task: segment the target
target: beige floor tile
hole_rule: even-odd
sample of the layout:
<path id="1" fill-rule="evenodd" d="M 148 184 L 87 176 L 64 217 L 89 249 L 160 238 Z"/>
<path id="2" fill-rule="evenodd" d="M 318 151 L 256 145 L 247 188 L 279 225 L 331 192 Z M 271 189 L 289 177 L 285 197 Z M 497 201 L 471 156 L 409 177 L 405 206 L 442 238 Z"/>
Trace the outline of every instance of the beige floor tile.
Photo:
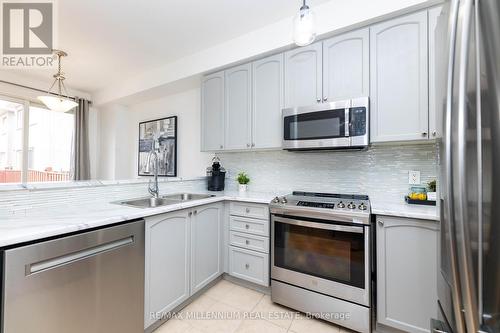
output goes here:
<path id="1" fill-rule="evenodd" d="M 202 312 L 207 311 L 209 307 L 213 305 L 216 301 L 216 300 L 204 294 L 200 296 L 195 300 L 180 311 L 182 316 L 184 317 L 189 313 Z"/>
<path id="2" fill-rule="evenodd" d="M 296 314 L 296 312 L 272 302 L 270 296 L 265 295 L 254 309 L 255 310 L 251 311 L 257 313 L 259 317 L 269 321 L 278 326 L 288 329 L 293 319 Z"/>
<path id="3" fill-rule="evenodd" d="M 334 324 L 321 320 L 311 318 L 307 318 L 306 316 L 302 315 L 297 317 L 293 320 L 289 330 L 295 333 L 308 333 L 312 332 L 317 333 L 340 333 L 340 328 Z"/>
<path id="4" fill-rule="evenodd" d="M 241 324 L 243 315 L 241 311 L 224 303 L 216 302 L 211 306 L 209 307 L 203 318 L 191 319 L 188 321 L 190 325 L 206 333 L 233 333 L 238 327 Z"/>
<path id="5" fill-rule="evenodd" d="M 250 289 L 235 285 L 229 292 L 219 300 L 224 303 L 237 308 L 243 311 L 250 311 L 257 305 L 264 295 L 263 293 L 255 291 Z"/>
<path id="6" fill-rule="evenodd" d="M 236 331 L 236 333 L 286 333 L 287 329 L 275 325 L 265 320 L 244 320 L 241 324 Z"/>
<path id="7" fill-rule="evenodd" d="M 187 322 L 175 319 L 170 319 L 161 326 L 154 331 L 154 333 L 187 333 L 192 327 Z"/>
<path id="8" fill-rule="evenodd" d="M 236 285 L 226 280 L 220 280 L 219 282 L 204 293 L 204 295 L 208 296 L 216 300 L 220 300 L 226 295 L 231 292 L 232 289 L 236 287 Z"/>

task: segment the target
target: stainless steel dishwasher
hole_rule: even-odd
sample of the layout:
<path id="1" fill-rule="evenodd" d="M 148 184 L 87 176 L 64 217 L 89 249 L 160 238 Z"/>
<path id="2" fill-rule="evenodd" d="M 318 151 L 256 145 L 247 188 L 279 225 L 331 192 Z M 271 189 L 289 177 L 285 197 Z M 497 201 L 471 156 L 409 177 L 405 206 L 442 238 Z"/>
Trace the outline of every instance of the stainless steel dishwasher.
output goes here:
<path id="1" fill-rule="evenodd" d="M 106 228 L 6 250 L 2 253 L 3 283 L 1 333 L 89 333 L 108 333 L 112 332 L 129 333 L 143 332 L 144 300 L 144 220 Z"/>

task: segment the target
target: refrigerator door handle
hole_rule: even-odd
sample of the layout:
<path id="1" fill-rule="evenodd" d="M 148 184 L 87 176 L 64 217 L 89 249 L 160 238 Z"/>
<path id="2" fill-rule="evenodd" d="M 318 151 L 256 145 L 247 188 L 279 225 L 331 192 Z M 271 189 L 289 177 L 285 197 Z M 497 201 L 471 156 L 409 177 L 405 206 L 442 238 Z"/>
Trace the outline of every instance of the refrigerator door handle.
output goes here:
<path id="1" fill-rule="evenodd" d="M 469 60 L 469 48 L 471 36 L 471 23 L 474 13 L 474 0 L 465 0 L 463 5 L 462 30 L 459 53 L 459 58 L 461 61 L 459 65 L 458 95 L 458 134 L 457 140 L 458 150 L 458 171 L 456 175 L 458 187 L 456 191 L 458 198 L 458 203 L 456 218 L 457 246 L 461 287 L 461 293 L 464 309 L 464 316 L 466 327 L 468 332 L 477 332 L 478 328 L 477 293 L 473 274 L 470 236 L 469 227 L 465 220 L 468 218 L 467 195 L 467 186 L 466 182 L 467 172 L 467 163 L 466 159 L 467 147 L 467 128 L 466 128 L 468 112 L 467 107 L 467 85 L 469 77 L 467 72 Z"/>
<path id="2" fill-rule="evenodd" d="M 447 219 L 443 218 L 441 222 L 447 225 L 441 232 L 447 229 L 450 233 L 448 241 L 446 245 L 449 251 L 450 273 L 450 283 L 454 317 L 456 318 L 455 325 L 456 333 L 464 333 L 465 329 L 461 318 L 463 318 L 462 309 L 462 301 L 459 288 L 460 282 L 458 270 L 455 230 L 453 199 L 453 174 L 452 159 L 453 155 L 451 143 L 452 143 L 452 127 L 453 122 L 452 117 L 455 113 L 453 108 L 454 102 L 453 92 L 455 79 L 454 74 L 456 51 L 456 43 L 460 3 L 460 0 L 452 0 L 450 7 L 450 27 L 447 82 L 446 103 L 444 111 L 444 135 L 443 139 L 445 143 L 444 147 L 445 169 L 446 175 L 444 185 L 447 196 L 444 201 L 444 207 L 440 208 L 446 210 Z"/>

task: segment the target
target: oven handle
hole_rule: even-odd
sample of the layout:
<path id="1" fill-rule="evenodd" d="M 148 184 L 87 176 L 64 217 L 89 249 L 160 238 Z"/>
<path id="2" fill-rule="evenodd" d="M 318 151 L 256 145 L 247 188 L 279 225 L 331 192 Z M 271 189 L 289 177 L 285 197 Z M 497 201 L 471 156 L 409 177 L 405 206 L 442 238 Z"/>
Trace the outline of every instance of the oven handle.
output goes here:
<path id="1" fill-rule="evenodd" d="M 364 227 L 360 226 L 361 227 L 353 226 L 347 226 L 335 224 L 323 223 L 314 222 L 285 218 L 273 216 L 273 221 L 287 224 L 308 227 L 319 229 L 330 230 L 337 231 L 355 233 L 364 233 Z"/>

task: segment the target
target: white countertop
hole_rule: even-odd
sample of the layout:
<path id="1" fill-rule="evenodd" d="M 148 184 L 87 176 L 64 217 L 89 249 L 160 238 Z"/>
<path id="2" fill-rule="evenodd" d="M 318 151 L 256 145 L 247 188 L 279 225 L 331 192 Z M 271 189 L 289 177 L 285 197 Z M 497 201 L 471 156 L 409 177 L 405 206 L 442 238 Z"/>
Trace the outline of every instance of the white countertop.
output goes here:
<path id="1" fill-rule="evenodd" d="M 421 219 L 439 221 L 439 212 L 436 206 L 430 206 L 409 204 L 402 200 L 399 202 L 376 200 L 370 198 L 371 210 L 372 214 L 376 215 L 380 215 Z"/>
<path id="2" fill-rule="evenodd" d="M 52 193 L 49 197 L 41 192 L 33 192 L 32 196 L 22 200 L 22 205 L 11 208 L 11 212 L 0 212 L 0 247 L 8 246 L 73 232 L 112 224 L 206 204 L 224 201 L 235 201 L 267 204 L 275 197 L 277 193 L 264 193 L 254 192 L 240 193 L 236 191 L 212 192 L 215 197 L 153 208 L 136 208 L 110 203 L 117 200 L 129 199 L 130 195 L 126 199 L 123 193 L 129 193 L 131 188 L 123 187 L 116 193 L 110 193 L 104 198 L 92 191 L 96 188 L 84 189 L 77 193 L 61 191 Z M 406 204 L 403 200 L 399 202 L 390 202 L 371 199 L 372 214 L 431 220 L 439 221 L 437 209 L 432 206 L 419 206 Z M 8 207 L 17 195 L 13 193 L 2 200 L 0 207 Z M 195 191 L 188 191 L 194 193 L 210 193 L 206 191 Z M 171 188 L 169 192 L 179 192 L 179 189 Z"/>
<path id="3" fill-rule="evenodd" d="M 99 227 L 115 223 L 159 214 L 206 204 L 218 202 L 225 200 L 268 204 L 275 197 L 271 194 L 250 192 L 241 194 L 237 192 L 226 191 L 217 193 L 215 197 L 152 208 L 135 208 L 101 201 L 87 202 L 77 205 L 63 205 L 41 210 L 32 209 L 23 214 L 5 215 L 1 217 L 0 226 L 0 247 L 12 245 L 92 228 Z"/>

